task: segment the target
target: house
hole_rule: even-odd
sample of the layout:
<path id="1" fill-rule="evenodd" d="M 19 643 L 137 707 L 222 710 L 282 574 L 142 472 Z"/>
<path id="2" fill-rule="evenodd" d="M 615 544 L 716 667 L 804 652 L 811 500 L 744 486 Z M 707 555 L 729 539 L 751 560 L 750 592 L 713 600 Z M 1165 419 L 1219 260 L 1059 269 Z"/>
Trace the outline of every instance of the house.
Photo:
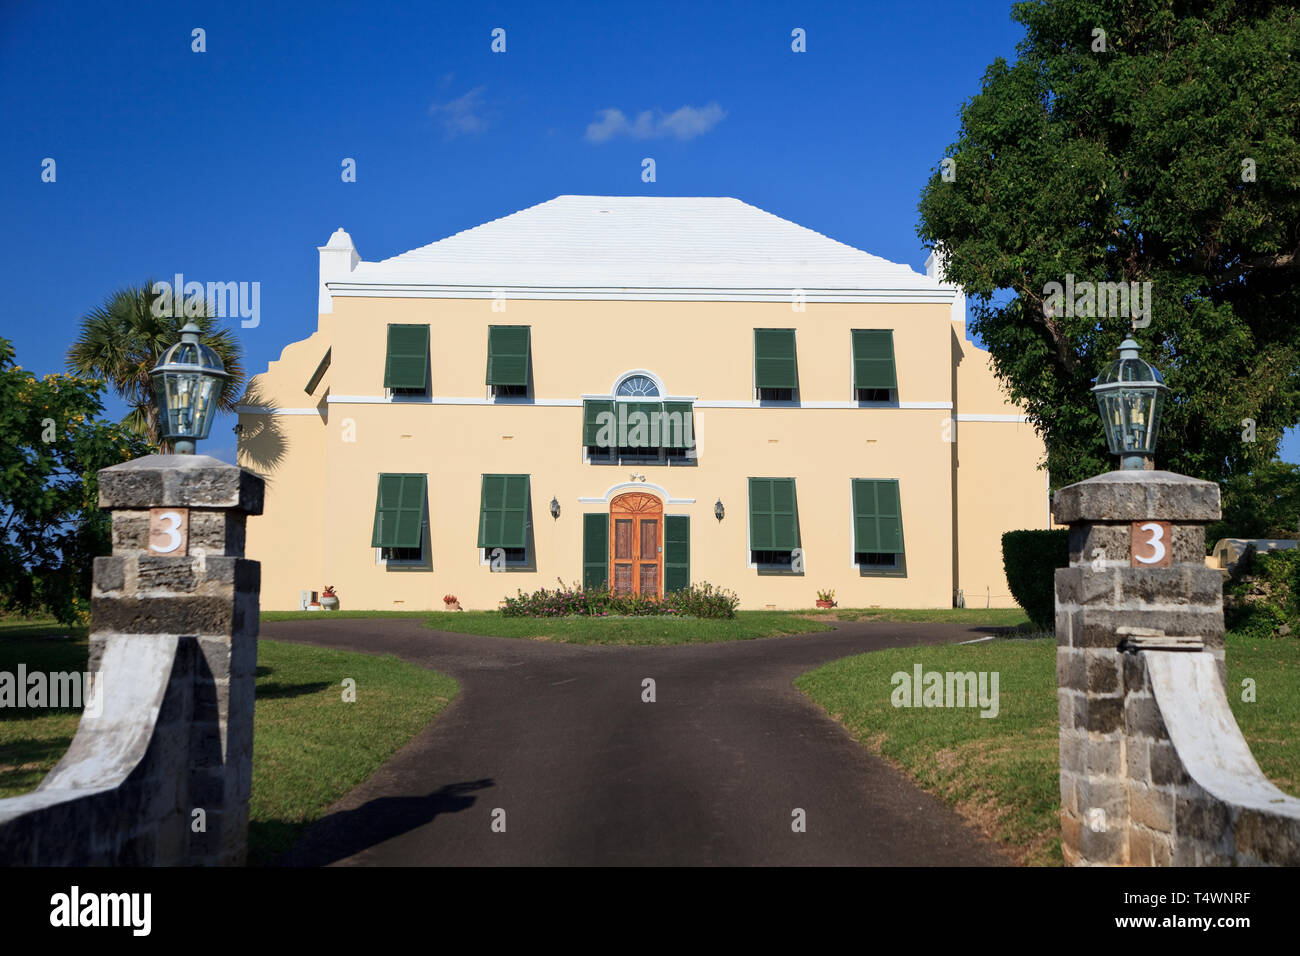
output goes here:
<path id="1" fill-rule="evenodd" d="M 319 328 L 253 379 L 240 409 L 239 462 L 268 477 L 265 513 L 248 521 L 247 553 L 261 562 L 263 608 L 296 608 L 302 592 L 335 584 L 345 609 L 432 609 L 453 593 L 467 609 L 496 608 L 504 595 L 575 582 L 649 594 L 704 581 L 736 591 L 745 609 L 811 607 L 818 589 L 832 588 L 841 607 L 950 607 L 962 592 L 967 606 L 1012 606 L 1000 559 L 1003 530 L 1050 526 L 1043 443 L 993 377 L 988 356 L 965 337 L 963 294 L 940 280 L 933 256 L 924 276 L 731 198 L 562 196 L 391 258 L 365 262 L 342 228 L 320 249 Z"/>

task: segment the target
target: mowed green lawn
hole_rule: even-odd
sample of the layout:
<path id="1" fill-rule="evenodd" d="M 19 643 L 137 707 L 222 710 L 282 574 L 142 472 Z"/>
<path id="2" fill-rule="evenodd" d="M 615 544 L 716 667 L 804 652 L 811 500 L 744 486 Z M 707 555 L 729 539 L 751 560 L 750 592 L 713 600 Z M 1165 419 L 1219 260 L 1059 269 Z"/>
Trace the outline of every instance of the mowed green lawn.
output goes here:
<path id="1" fill-rule="evenodd" d="M 448 632 L 582 644 L 627 645 L 667 645 L 732 641 L 828 631 L 836 621 L 944 621 L 979 626 L 1017 626 L 1027 621 L 1019 609 L 836 609 L 800 611 L 738 611 L 732 619 L 706 619 L 668 616 L 531 618 L 502 616 L 498 611 L 430 612 L 312 612 L 294 611 L 262 613 L 262 621 L 304 620 L 323 616 L 347 618 L 422 618 L 428 627 Z"/>
<path id="2" fill-rule="evenodd" d="M 1054 640 L 1003 640 L 983 644 L 885 650 L 842 659 L 801 676 L 795 684 L 868 748 L 881 755 L 980 828 L 1019 862 L 1031 865 L 1060 865 L 1058 730 Z M 1230 634 L 1227 641 L 1228 687 L 1233 710 L 1262 770 L 1282 789 L 1300 793 L 1300 642 L 1294 639 L 1250 640 Z M 924 671 L 999 672 L 999 712 L 997 718 L 981 718 L 979 708 L 894 708 L 892 675 L 901 671 L 910 675 L 918 662 Z M 1241 701 L 1243 679 L 1255 680 L 1256 703 Z"/>
<path id="3" fill-rule="evenodd" d="M 321 816 L 327 807 L 368 776 L 445 708 L 460 689 L 455 679 L 399 660 L 260 640 L 257 672 L 252 794 L 250 808 L 249 863 L 267 863 L 292 844 L 307 825 Z M 0 797 L 13 796 L 33 789 L 65 753 L 80 720 L 77 711 L 0 709 Z M 47 622 L 25 623 L 0 622 L 0 670 L 14 672 L 21 661 L 30 670 L 71 671 L 85 668 L 87 650 L 85 629 L 69 629 Z M 345 679 L 355 683 L 355 702 L 344 701 Z M 61 634 L 71 635 L 69 640 L 48 639 Z"/>

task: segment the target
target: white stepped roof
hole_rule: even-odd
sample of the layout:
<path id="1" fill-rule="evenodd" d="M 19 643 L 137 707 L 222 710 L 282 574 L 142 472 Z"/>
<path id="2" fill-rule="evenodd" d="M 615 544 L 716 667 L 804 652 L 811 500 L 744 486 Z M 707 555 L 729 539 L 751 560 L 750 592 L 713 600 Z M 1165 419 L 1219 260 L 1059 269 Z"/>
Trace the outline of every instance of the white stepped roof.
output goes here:
<path id="1" fill-rule="evenodd" d="M 331 294 L 388 294 L 434 287 L 449 291 L 449 287 L 555 290 L 628 291 L 696 290 L 696 294 L 776 289 L 788 298 L 792 289 L 882 293 L 888 298 L 951 302 L 952 289 L 910 268 L 867 253 L 730 197 L 610 197 L 569 195 L 559 197 L 379 262 L 358 262 L 350 273 L 327 281 Z"/>

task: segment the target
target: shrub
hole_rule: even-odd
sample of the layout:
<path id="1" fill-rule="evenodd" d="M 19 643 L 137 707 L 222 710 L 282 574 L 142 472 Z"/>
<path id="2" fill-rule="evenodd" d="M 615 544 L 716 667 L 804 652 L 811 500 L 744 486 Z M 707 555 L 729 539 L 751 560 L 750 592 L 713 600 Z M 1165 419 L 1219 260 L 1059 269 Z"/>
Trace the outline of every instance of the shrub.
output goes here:
<path id="1" fill-rule="evenodd" d="M 1284 625 L 1295 631 L 1300 624 L 1300 548 L 1252 555 L 1238 563 L 1235 575 L 1225 586 L 1225 626 L 1230 630 L 1254 638 L 1273 638 Z"/>
<path id="2" fill-rule="evenodd" d="M 740 599 L 732 592 L 704 583 L 669 593 L 662 598 L 630 594 L 616 594 L 608 588 L 586 589 L 566 585 L 560 580 L 560 587 L 552 590 L 543 588 L 530 594 L 518 592 L 516 597 L 506 597 L 502 616 L 541 617 L 584 616 L 635 616 L 670 615 L 706 618 L 733 618 Z"/>
<path id="3" fill-rule="evenodd" d="M 1056 569 L 1068 566 L 1069 560 L 1068 529 L 1052 529 L 1048 530 L 1020 530 L 1003 533 L 1002 540 L 1004 569 L 1011 593 L 1036 627 L 1050 629 L 1054 626 L 1055 608 L 1054 575 Z"/>

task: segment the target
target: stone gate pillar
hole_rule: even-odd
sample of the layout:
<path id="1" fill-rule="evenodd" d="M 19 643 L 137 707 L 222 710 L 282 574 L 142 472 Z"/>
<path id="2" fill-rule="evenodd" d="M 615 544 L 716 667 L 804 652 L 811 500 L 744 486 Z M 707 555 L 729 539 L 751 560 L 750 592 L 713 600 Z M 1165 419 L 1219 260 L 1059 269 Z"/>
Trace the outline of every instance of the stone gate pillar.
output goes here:
<path id="1" fill-rule="evenodd" d="M 1070 566 L 1055 572 L 1062 848 L 1066 864 L 1173 865 L 1300 864 L 1300 801 L 1283 793 L 1262 775 L 1233 717 L 1225 692 L 1224 634 L 1221 575 L 1205 565 L 1204 526 L 1220 517 L 1218 485 L 1169 472 L 1134 470 L 1107 473 L 1057 491 L 1053 504 L 1056 521 L 1070 525 Z"/>
<path id="2" fill-rule="evenodd" d="M 99 473 L 100 508 L 111 509 L 113 554 L 95 559 L 89 669 L 97 670 L 107 644 L 122 635 L 155 635 L 180 639 L 171 682 L 189 686 L 171 688 L 154 736 L 177 736 L 169 745 L 187 753 L 177 782 L 180 846 L 172 831 L 175 820 L 159 820 L 159 863 L 202 865 L 243 864 L 246 848 L 251 771 L 260 578 L 259 563 L 243 558 L 246 514 L 261 514 L 264 480 L 247 471 L 203 455 L 153 455 L 111 467 Z M 117 675 L 107 673 L 104 684 L 111 695 Z"/>
<path id="3" fill-rule="evenodd" d="M 1222 681 L 1224 634 L 1221 575 L 1205 566 L 1204 526 L 1220 517 L 1219 486 L 1169 472 L 1136 470 L 1110 472 L 1058 490 L 1052 503 L 1056 522 L 1069 525 L 1070 567 L 1055 572 L 1062 846 L 1066 864 L 1170 864 L 1174 810 L 1172 790 L 1177 762 L 1155 704 L 1139 649 L 1178 648 L 1177 652 L 1210 655 Z M 1158 566 L 1134 566 L 1134 523 L 1165 522 L 1136 533 L 1142 558 L 1152 559 L 1163 545 Z"/>

